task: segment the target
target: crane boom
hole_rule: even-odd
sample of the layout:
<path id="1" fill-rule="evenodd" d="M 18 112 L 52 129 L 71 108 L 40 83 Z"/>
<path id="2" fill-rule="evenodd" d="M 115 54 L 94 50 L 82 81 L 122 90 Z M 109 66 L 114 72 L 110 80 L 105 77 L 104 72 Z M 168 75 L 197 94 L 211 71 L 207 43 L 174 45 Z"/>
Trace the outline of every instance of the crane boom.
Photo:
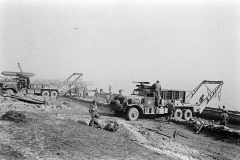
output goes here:
<path id="1" fill-rule="evenodd" d="M 64 79 L 63 86 L 61 92 L 61 93 L 65 94 L 66 93 L 72 88 L 76 87 L 77 83 L 76 85 L 77 80 L 79 80 L 83 75 L 83 73 L 73 73 L 73 74 L 66 79 L 65 81 Z M 74 76 L 77 75 L 77 77 L 69 84 L 66 83 Z"/>
<path id="2" fill-rule="evenodd" d="M 210 81 L 210 84 L 218 84 L 218 86 L 211 91 L 205 99 L 201 102 L 200 103 L 199 105 L 194 108 L 196 113 L 197 111 L 201 114 L 202 112 L 205 108 L 212 98 L 222 86 L 223 85 L 223 81 L 214 81 L 211 83 Z"/>
<path id="3" fill-rule="evenodd" d="M 205 84 L 219 84 L 223 85 L 223 81 L 215 81 L 203 80 L 197 87 L 186 96 L 186 103 L 190 103 L 189 102 L 191 99 L 202 85 Z"/>

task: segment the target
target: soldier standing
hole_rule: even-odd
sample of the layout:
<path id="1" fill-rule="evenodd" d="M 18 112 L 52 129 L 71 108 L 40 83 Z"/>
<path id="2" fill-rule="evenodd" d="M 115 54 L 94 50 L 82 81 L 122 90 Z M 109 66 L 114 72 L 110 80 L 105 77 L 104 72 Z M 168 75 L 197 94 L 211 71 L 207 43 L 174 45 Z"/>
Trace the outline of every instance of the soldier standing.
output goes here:
<path id="1" fill-rule="evenodd" d="M 122 96 L 122 91 L 124 90 L 120 89 L 119 92 L 119 96 Z"/>
<path id="2" fill-rule="evenodd" d="M 161 86 L 159 80 L 157 80 L 156 83 L 153 84 L 152 87 L 153 85 L 155 92 L 156 90 L 156 104 L 154 105 L 158 106 L 159 105 L 159 101 L 161 98 L 160 92 L 161 90 Z"/>
<path id="3" fill-rule="evenodd" d="M 219 106 L 219 109 L 223 110 L 221 111 L 224 112 L 226 111 L 227 114 L 228 112 L 225 107 L 224 104 L 222 108 Z"/>
<path id="4" fill-rule="evenodd" d="M 94 102 L 90 105 L 89 112 L 90 116 L 91 114 L 91 119 L 89 125 L 89 126 L 93 126 L 97 128 L 101 127 L 100 126 L 97 120 L 100 116 L 99 115 L 97 112 L 97 105 L 95 100 L 92 101 Z"/>
<path id="5" fill-rule="evenodd" d="M 109 85 L 109 100 L 113 99 L 112 98 L 112 90 L 111 92 L 112 87 L 113 86 Z"/>
<path id="6" fill-rule="evenodd" d="M 109 86 L 109 93 L 110 95 L 111 91 L 112 86 L 110 84 Z"/>
<path id="7" fill-rule="evenodd" d="M 85 98 L 86 94 L 86 90 L 87 90 L 85 86 L 83 89 L 83 98 Z"/>
<path id="8" fill-rule="evenodd" d="M 98 89 L 96 87 L 95 92 L 95 96 L 98 103 Z"/>
<path id="9" fill-rule="evenodd" d="M 226 110 L 225 109 L 221 115 L 220 120 L 220 125 L 221 125 L 225 126 L 227 123 L 229 119 L 229 117 Z"/>
<path id="10" fill-rule="evenodd" d="M 73 101 L 72 100 L 71 87 L 71 83 L 69 86 L 70 90 L 69 88 L 69 98 L 70 96 L 69 101 Z"/>
<path id="11" fill-rule="evenodd" d="M 168 112 L 167 116 L 168 124 L 169 124 L 172 118 L 175 108 L 173 104 L 173 100 L 172 100 L 165 106 L 168 108 Z"/>

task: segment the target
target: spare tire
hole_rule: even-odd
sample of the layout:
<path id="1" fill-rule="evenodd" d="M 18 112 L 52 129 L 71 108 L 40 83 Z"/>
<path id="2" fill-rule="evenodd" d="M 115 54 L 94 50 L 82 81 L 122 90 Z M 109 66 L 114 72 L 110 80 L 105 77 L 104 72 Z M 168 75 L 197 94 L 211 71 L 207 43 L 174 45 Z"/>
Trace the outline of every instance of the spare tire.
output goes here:
<path id="1" fill-rule="evenodd" d="M 183 115 L 182 110 L 180 109 L 176 109 L 174 113 L 174 117 L 178 119 L 181 119 Z"/>
<path id="2" fill-rule="evenodd" d="M 184 112 L 183 116 L 185 120 L 190 120 L 191 117 L 192 119 L 192 111 L 190 109 L 186 109 Z"/>

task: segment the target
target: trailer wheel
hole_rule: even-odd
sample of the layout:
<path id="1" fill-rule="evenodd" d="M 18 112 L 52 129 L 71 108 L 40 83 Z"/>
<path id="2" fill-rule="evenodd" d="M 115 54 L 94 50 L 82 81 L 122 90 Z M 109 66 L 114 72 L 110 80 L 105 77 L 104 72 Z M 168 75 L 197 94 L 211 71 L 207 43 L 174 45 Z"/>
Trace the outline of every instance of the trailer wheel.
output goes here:
<path id="1" fill-rule="evenodd" d="M 186 111 L 185 109 L 183 116 L 185 120 L 190 120 L 191 117 L 192 119 L 192 111 L 188 109 Z"/>
<path id="2" fill-rule="evenodd" d="M 138 109 L 133 107 L 134 108 L 130 108 L 127 113 L 127 117 L 130 121 L 134 121 L 138 119 L 139 115 L 139 113 Z"/>
<path id="3" fill-rule="evenodd" d="M 51 93 L 51 97 L 57 97 L 58 93 L 56 91 L 52 91 Z"/>
<path id="4" fill-rule="evenodd" d="M 42 94 L 43 97 L 49 97 L 49 92 L 47 91 L 43 91 Z"/>
<path id="5" fill-rule="evenodd" d="M 183 115 L 182 110 L 180 109 L 176 109 L 174 113 L 174 117 L 178 119 L 181 119 Z"/>
<path id="6" fill-rule="evenodd" d="M 14 91 L 11 89 L 7 89 L 6 92 L 7 95 L 14 95 Z"/>

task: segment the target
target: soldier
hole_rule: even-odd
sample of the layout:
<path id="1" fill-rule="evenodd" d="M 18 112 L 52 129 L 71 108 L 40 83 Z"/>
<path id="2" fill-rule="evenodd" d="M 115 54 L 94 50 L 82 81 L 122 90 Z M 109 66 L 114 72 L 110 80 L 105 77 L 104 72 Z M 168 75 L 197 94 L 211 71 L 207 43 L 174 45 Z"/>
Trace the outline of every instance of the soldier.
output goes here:
<path id="1" fill-rule="evenodd" d="M 27 78 L 26 85 L 27 89 L 29 89 L 30 83 L 30 78 Z"/>
<path id="2" fill-rule="evenodd" d="M 83 98 L 85 98 L 86 92 L 86 88 L 84 86 L 83 91 Z"/>
<path id="3" fill-rule="evenodd" d="M 171 100 L 166 106 L 168 109 L 168 113 L 166 119 L 167 117 L 168 123 L 169 124 L 172 118 L 175 108 L 173 104 L 173 100 Z"/>
<path id="4" fill-rule="evenodd" d="M 100 116 L 99 115 L 97 112 L 97 105 L 95 100 L 93 100 L 93 102 L 90 106 L 89 110 L 89 114 L 90 114 L 92 119 L 90 121 L 89 126 L 93 126 L 97 128 L 101 127 L 100 126 L 97 120 Z"/>
<path id="5" fill-rule="evenodd" d="M 68 86 L 70 87 L 69 92 L 69 101 L 73 101 L 72 100 L 71 88 L 71 84 Z"/>
<path id="6" fill-rule="evenodd" d="M 220 121 L 220 125 L 221 125 L 225 126 L 227 123 L 229 119 L 229 117 L 226 110 L 222 112 L 224 113 L 221 114 Z"/>
<path id="7" fill-rule="evenodd" d="M 95 96 L 98 103 L 98 89 L 96 87 L 95 92 Z"/>
<path id="8" fill-rule="evenodd" d="M 222 112 L 225 112 L 225 110 L 227 114 L 228 112 L 225 107 L 224 104 L 222 108 L 218 105 L 220 107 L 218 108 L 222 110 Z"/>
<path id="9" fill-rule="evenodd" d="M 110 103 L 110 95 L 108 93 L 106 97 L 107 103 Z"/>
<path id="10" fill-rule="evenodd" d="M 122 91 L 124 90 L 120 89 L 119 92 L 119 96 L 122 96 Z"/>
<path id="11" fill-rule="evenodd" d="M 158 106 L 159 105 L 159 101 L 161 98 L 160 92 L 161 90 L 161 86 L 159 80 L 157 80 L 156 83 L 153 84 L 152 87 L 153 85 L 155 92 L 156 90 L 156 104 L 154 105 Z"/>
<path id="12" fill-rule="evenodd" d="M 110 84 L 109 86 L 109 94 L 111 94 L 111 90 L 112 86 Z"/>
<path id="13" fill-rule="evenodd" d="M 204 94 L 202 94 L 202 95 L 199 99 L 199 103 L 201 103 L 204 99 Z"/>

